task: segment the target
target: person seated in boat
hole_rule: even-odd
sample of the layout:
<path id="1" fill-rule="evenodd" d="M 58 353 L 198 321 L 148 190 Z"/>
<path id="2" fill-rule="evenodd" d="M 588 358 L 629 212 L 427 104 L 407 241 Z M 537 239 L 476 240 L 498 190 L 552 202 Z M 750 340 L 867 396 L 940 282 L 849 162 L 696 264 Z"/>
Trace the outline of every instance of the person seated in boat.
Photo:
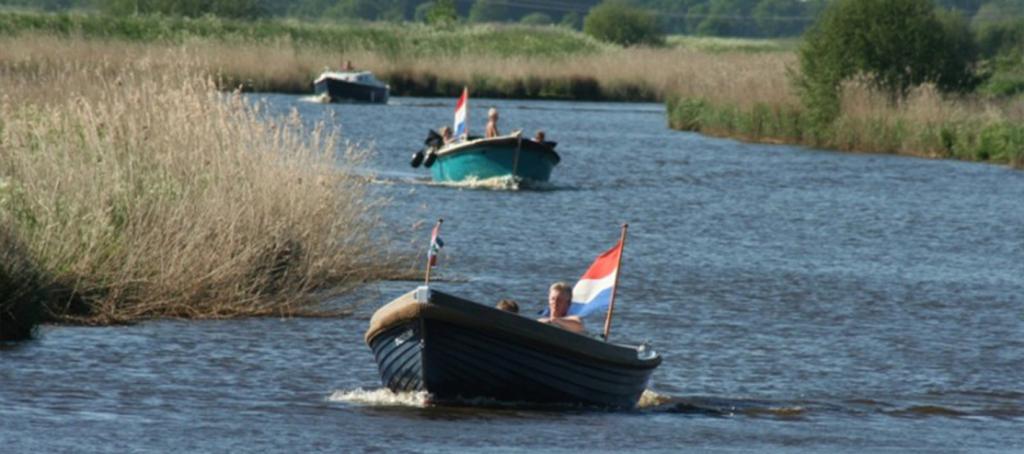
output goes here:
<path id="1" fill-rule="evenodd" d="M 571 305 L 572 291 L 572 287 L 568 284 L 564 282 L 557 282 L 550 287 L 548 298 L 549 317 L 540 318 L 538 321 L 556 326 L 575 333 L 582 333 L 586 330 L 579 316 L 566 316 Z"/>
<path id="2" fill-rule="evenodd" d="M 519 311 L 518 305 L 515 301 L 508 299 L 502 299 L 497 303 L 496 307 L 501 310 L 514 313 L 518 313 Z"/>
<path id="3" fill-rule="evenodd" d="M 485 138 L 489 138 L 498 137 L 500 134 L 497 128 L 497 124 L 499 116 L 497 109 L 492 107 L 488 112 L 488 120 L 486 125 L 485 134 Z"/>
<path id="4" fill-rule="evenodd" d="M 447 126 L 443 126 L 440 131 L 444 144 L 448 144 L 454 141 L 453 133 L 451 127 Z"/>
<path id="5" fill-rule="evenodd" d="M 533 140 L 538 143 L 544 143 L 546 138 L 545 136 L 545 132 L 542 130 L 537 130 L 533 139 Z"/>

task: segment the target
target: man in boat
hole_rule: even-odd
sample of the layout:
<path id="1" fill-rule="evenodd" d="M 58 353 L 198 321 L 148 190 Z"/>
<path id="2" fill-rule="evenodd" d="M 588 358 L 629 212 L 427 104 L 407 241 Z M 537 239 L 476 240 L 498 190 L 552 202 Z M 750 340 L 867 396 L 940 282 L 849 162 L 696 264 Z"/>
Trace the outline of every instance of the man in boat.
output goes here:
<path id="1" fill-rule="evenodd" d="M 441 134 L 444 144 L 450 144 L 454 139 L 452 129 L 448 126 L 441 127 Z"/>
<path id="2" fill-rule="evenodd" d="M 571 304 L 572 292 L 572 287 L 568 284 L 564 282 L 557 282 L 550 287 L 548 301 L 550 316 L 538 319 L 540 322 L 554 325 L 572 332 L 579 333 L 586 331 L 582 321 L 579 316 L 566 316 Z"/>
<path id="3" fill-rule="evenodd" d="M 493 107 L 488 110 L 488 120 L 486 125 L 485 134 L 485 138 L 489 138 L 498 137 L 500 134 L 497 128 L 498 113 L 496 108 Z"/>

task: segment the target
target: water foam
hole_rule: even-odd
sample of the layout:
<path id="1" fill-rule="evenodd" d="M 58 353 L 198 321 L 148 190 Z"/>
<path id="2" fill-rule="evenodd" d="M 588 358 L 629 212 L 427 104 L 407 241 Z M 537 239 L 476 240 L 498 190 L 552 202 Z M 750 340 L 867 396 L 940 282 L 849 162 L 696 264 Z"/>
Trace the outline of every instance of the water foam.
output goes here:
<path id="1" fill-rule="evenodd" d="M 334 402 L 341 402 L 369 406 L 402 406 L 423 408 L 427 406 L 428 399 L 428 395 L 425 391 L 413 392 L 404 392 L 396 393 L 386 388 L 368 389 L 359 388 L 352 390 L 340 390 L 334 391 L 328 400 Z"/>
<path id="2" fill-rule="evenodd" d="M 456 182 L 438 182 L 433 184 L 441 186 L 445 186 L 470 189 L 481 189 L 511 191 L 516 191 L 522 188 L 523 182 L 520 178 L 509 175 L 510 176 L 502 176 L 483 179 L 478 179 L 474 177 L 470 177 L 464 180 Z"/>
<path id="3" fill-rule="evenodd" d="M 655 407 L 670 401 L 672 397 L 660 394 L 650 389 L 645 389 L 642 394 L 636 405 L 637 409 Z"/>

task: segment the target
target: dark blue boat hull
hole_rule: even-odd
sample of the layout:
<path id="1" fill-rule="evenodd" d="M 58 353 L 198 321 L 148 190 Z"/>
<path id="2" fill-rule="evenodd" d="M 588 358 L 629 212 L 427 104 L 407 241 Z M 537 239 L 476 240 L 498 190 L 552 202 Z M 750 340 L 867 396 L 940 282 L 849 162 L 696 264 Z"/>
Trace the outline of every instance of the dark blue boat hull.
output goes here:
<path id="1" fill-rule="evenodd" d="M 327 95 L 329 102 L 352 101 L 374 103 L 386 103 L 388 99 L 389 91 L 386 87 L 381 87 L 349 82 L 345 81 L 328 78 L 323 78 L 314 83 L 315 93 L 319 95 Z"/>
<path id="2" fill-rule="evenodd" d="M 383 385 L 394 391 L 427 391 L 435 402 L 464 401 L 482 398 L 495 401 L 540 404 L 568 404 L 623 408 L 633 408 L 645 389 L 653 371 L 660 361 L 660 357 L 645 361 L 633 361 L 629 364 L 610 359 L 602 359 L 600 352 L 591 355 L 560 348 L 540 329 L 536 338 L 524 337 L 498 328 L 491 330 L 490 323 L 468 324 L 443 317 L 435 317 L 428 313 L 384 329 L 368 340 L 378 365 Z M 545 330 L 549 327 L 523 317 L 513 316 Z M 494 316 L 507 317 L 511 315 L 478 304 L 482 309 L 500 312 Z M 583 338 L 587 341 L 610 346 L 600 340 Z"/>

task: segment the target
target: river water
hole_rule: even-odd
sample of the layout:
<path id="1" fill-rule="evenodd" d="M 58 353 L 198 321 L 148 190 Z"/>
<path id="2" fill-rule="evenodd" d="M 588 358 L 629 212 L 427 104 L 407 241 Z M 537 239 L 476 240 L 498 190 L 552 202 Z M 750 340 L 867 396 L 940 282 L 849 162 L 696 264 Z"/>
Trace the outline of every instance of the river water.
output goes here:
<path id="1" fill-rule="evenodd" d="M 437 287 L 490 304 L 502 297 L 515 298 L 525 310 L 540 310 L 551 281 L 575 281 L 598 253 L 616 243 L 621 222 L 630 223 L 611 338 L 622 343 L 649 340 L 664 358 L 640 407 L 633 411 L 554 410 L 429 406 L 421 394 L 394 395 L 381 389 L 372 355 L 361 339 L 373 309 L 415 286 L 417 282 L 375 282 L 341 302 L 359 304 L 354 316 L 342 319 L 256 319 L 221 321 L 159 321 L 120 327 L 43 327 L 38 340 L 0 348 L 0 449 L 4 452 L 133 451 L 398 451 L 453 452 L 753 450 L 858 452 L 881 449 L 944 451 L 1024 450 L 1024 173 L 997 166 L 888 156 L 837 153 L 784 146 L 754 145 L 668 130 L 661 105 L 471 100 L 470 132 L 482 132 L 485 107 L 498 106 L 502 128 L 545 129 L 563 156 L 548 187 L 518 191 L 436 186 L 406 163 L 428 130 L 451 121 L 454 99 L 395 98 L 390 105 L 319 105 L 294 96 L 259 95 L 272 113 L 297 110 L 307 122 L 326 120 L 339 127 L 348 140 L 376 150 L 366 169 L 374 173 L 373 194 L 391 199 L 384 214 L 397 248 L 425 249 L 432 221 L 445 218 Z"/>

